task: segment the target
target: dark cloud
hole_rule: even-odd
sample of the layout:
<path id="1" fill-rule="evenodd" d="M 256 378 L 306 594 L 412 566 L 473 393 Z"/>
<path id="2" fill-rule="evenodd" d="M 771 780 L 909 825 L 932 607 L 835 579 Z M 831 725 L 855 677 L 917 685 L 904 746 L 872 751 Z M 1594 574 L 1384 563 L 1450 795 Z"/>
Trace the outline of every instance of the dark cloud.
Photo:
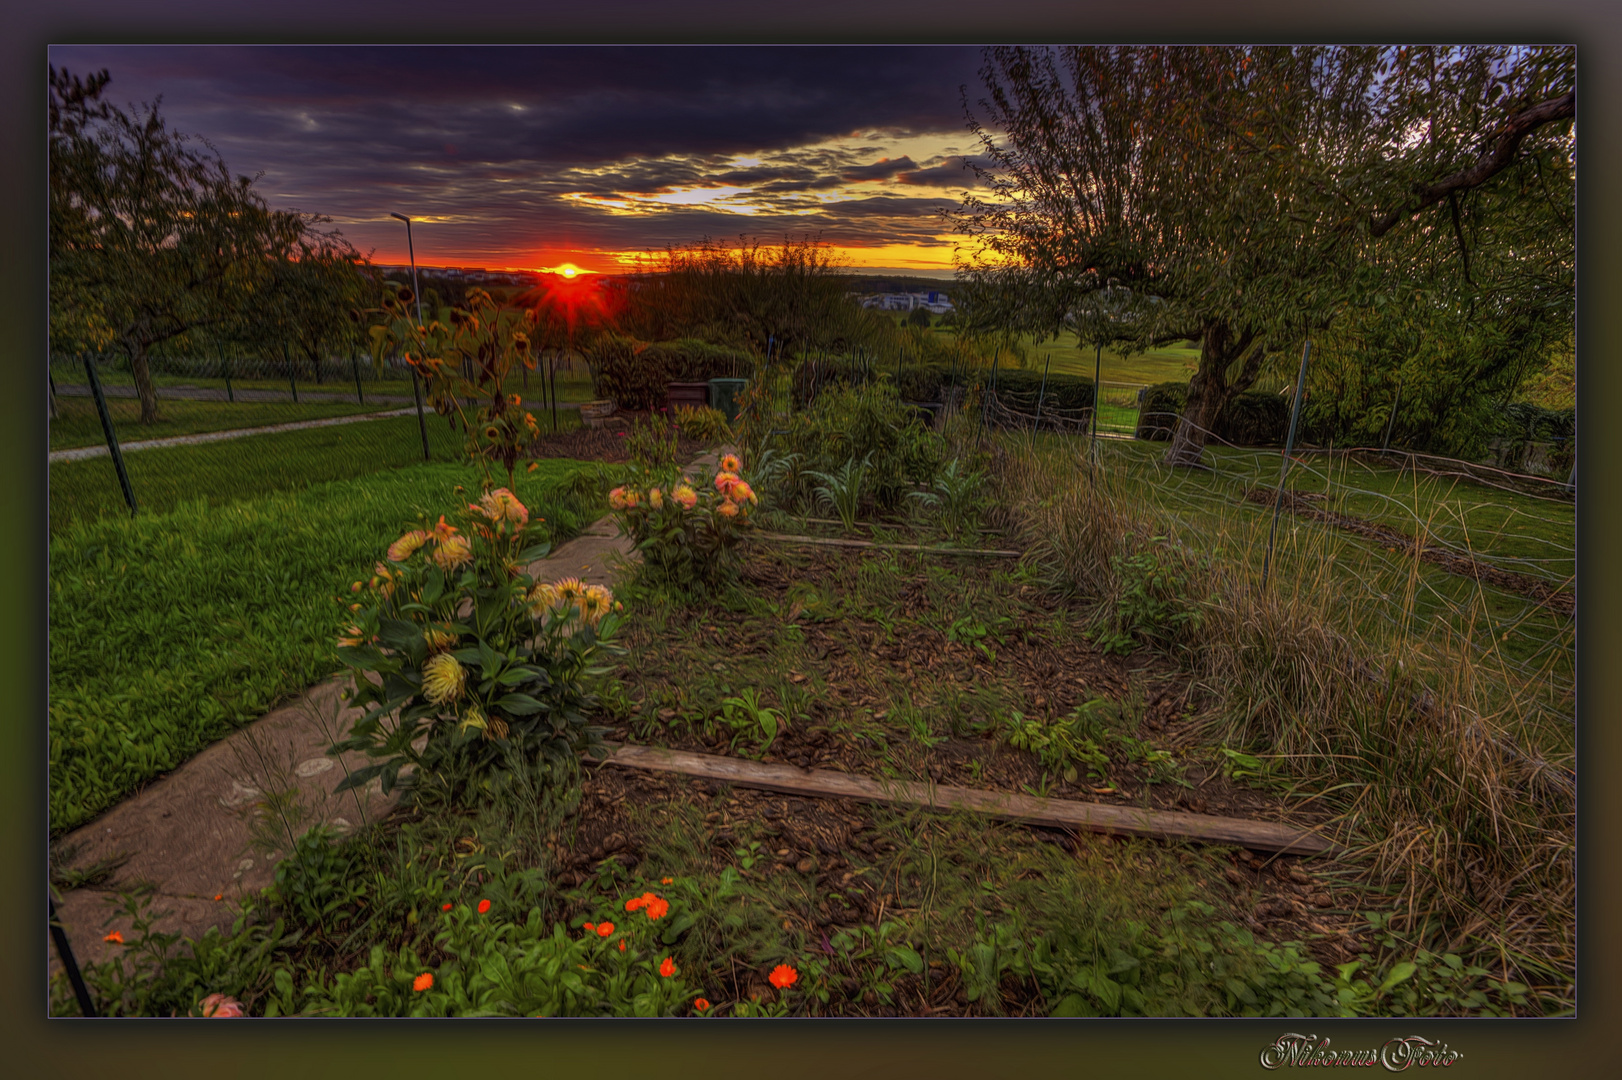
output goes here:
<path id="1" fill-rule="evenodd" d="M 162 112 L 174 128 L 206 137 L 235 172 L 254 176 L 269 202 L 329 214 L 362 249 L 400 247 L 390 209 L 420 215 L 419 249 L 455 249 L 466 262 L 519 248 L 637 249 L 741 232 L 819 231 L 869 243 L 923 242 L 941 232 L 936 200 L 881 197 L 816 204 L 806 202 L 853 181 L 882 192 L 895 183 L 923 188 L 967 186 L 973 177 L 934 151 L 920 162 L 891 148 L 899 140 L 926 136 L 959 148 L 966 144 L 959 86 L 977 86 L 978 49 L 966 47 L 644 47 L 58 46 L 50 50 L 50 63 L 81 73 L 106 67 L 113 76 L 108 95 L 118 103 L 162 98 Z M 713 207 L 662 206 L 657 214 L 617 214 L 574 195 L 649 197 L 680 189 L 746 187 L 760 202 L 753 215 L 730 214 Z"/>
<path id="2" fill-rule="evenodd" d="M 967 165 L 969 159 L 959 155 L 946 158 L 941 164 L 900 174 L 897 178 L 902 184 L 962 189 L 977 186 L 977 177 Z M 980 159 L 973 159 L 978 163 Z"/>

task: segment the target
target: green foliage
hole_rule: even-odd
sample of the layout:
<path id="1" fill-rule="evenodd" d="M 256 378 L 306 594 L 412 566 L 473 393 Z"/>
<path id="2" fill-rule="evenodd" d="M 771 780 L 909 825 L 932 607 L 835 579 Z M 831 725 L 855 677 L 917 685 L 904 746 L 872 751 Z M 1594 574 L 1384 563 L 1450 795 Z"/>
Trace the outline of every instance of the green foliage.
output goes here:
<path id="1" fill-rule="evenodd" d="M 1079 776 L 1078 767 L 1085 769 L 1088 776 L 1100 781 L 1107 781 L 1110 759 L 1098 742 L 1089 720 L 1087 706 L 1082 706 L 1067 716 L 1046 722 L 1034 717 L 1026 717 L 1018 711 L 1011 711 L 1004 717 L 1003 736 L 1010 746 L 1035 754 L 1050 774 L 1063 777 L 1067 782 L 1075 783 Z"/>
<path id="2" fill-rule="evenodd" d="M 648 469 L 639 474 L 639 483 L 613 489 L 608 498 L 622 533 L 632 538 L 642 558 L 641 575 L 655 586 L 671 586 L 683 594 L 715 590 L 735 579 L 737 571 L 735 548 L 752 526 L 759 497 L 741 474 L 741 464 L 727 455 L 721 464 L 739 464 L 739 472 L 724 470 L 695 477 L 690 482 L 678 479 L 673 466 L 662 473 Z"/>
<path id="3" fill-rule="evenodd" d="M 1276 393 L 1260 391 L 1246 391 L 1231 398 L 1220 415 L 1215 430 L 1216 438 L 1235 446 L 1257 446 L 1282 445 L 1286 440 L 1292 399 Z M 1158 441 L 1170 439 L 1186 406 L 1187 383 L 1162 383 L 1146 388 L 1140 409 L 1135 438 Z"/>
<path id="4" fill-rule="evenodd" d="M 1202 617 L 1195 601 L 1189 594 L 1189 579 L 1162 536 L 1150 541 L 1157 546 L 1126 556 L 1114 556 L 1111 561 L 1119 591 L 1106 621 L 1095 633 L 1095 640 L 1104 651 L 1126 655 L 1140 643 L 1173 644 L 1198 629 Z"/>
<path id="5" fill-rule="evenodd" d="M 795 455 L 801 464 L 796 476 L 785 476 L 781 496 L 787 506 L 804 506 L 812 500 L 812 474 L 833 475 L 851 462 L 867 462 L 864 486 L 880 510 L 894 510 L 910 488 L 933 481 L 946 457 L 945 440 L 925 427 L 916 412 L 902 403 L 891 385 L 872 384 L 861 387 L 839 387 L 820 393 L 811 408 L 796 413 L 773 447 L 784 455 Z"/>
<path id="6" fill-rule="evenodd" d="M 728 444 L 735 438 L 724 413 L 717 409 L 706 406 L 697 408 L 681 405 L 674 410 L 674 422 L 683 437 L 712 445 Z"/>
<path id="7" fill-rule="evenodd" d="M 615 401 L 621 408 L 631 410 L 655 410 L 666 406 L 667 385 L 671 382 L 705 382 L 714 378 L 747 376 L 754 370 L 755 362 L 751 354 L 741 349 L 715 345 L 692 338 L 650 343 L 615 334 L 604 334 L 585 349 L 597 396 Z"/>
<path id="8" fill-rule="evenodd" d="M 551 550 L 532 527 L 528 510 L 505 488 L 491 491 L 456 517 L 464 524 L 412 529 L 392 544 L 366 590 L 359 581 L 351 589 L 362 596 L 351 627 L 339 641 L 338 656 L 354 673 L 348 701 L 363 712 L 338 748 L 362 750 L 376 762 L 349 774 L 338 790 L 361 786 L 377 776 L 385 793 L 401 782 L 414 787 L 430 777 L 454 797 L 478 799 L 489 790 L 489 774 L 500 768 L 541 769 L 544 776 L 570 775 L 580 756 L 600 746 L 600 730 L 587 724 L 595 702 L 586 685 L 619 624 L 609 590 L 570 579 L 554 584 L 536 583 L 526 568 Z M 400 775 L 407 763 L 414 768 L 409 780 Z"/>
<path id="9" fill-rule="evenodd" d="M 950 536 L 957 537 L 977 526 L 989 503 L 986 487 L 987 475 L 983 469 L 966 469 L 961 458 L 952 458 L 935 476 L 929 490 L 909 493 L 908 497 L 935 514 L 942 527 Z"/>
<path id="10" fill-rule="evenodd" d="M 747 687 L 740 695 L 724 698 L 721 704 L 720 720 L 734 731 L 733 746 L 742 738 L 749 737 L 757 740 L 757 753 L 764 754 L 786 723 L 782 709 L 770 708 L 762 705 L 755 690 Z"/>
<path id="11" fill-rule="evenodd" d="M 660 418 L 650 416 L 638 419 L 627 434 L 626 449 L 634 467 L 646 480 L 674 473 L 678 466 L 678 444 L 675 430 Z"/>
<path id="12" fill-rule="evenodd" d="M 454 501 L 457 485 L 477 485 L 477 475 L 463 465 L 418 465 L 365 477 L 236 501 L 220 508 L 197 500 L 165 513 L 115 517 L 62 528 L 51 539 L 50 815 L 53 831 L 77 826 L 156 775 L 174 768 L 214 740 L 341 667 L 332 648 L 344 613 L 331 597 L 348 587 L 356 566 L 367 566 L 398 533 L 400 514 Z M 570 536 L 598 512 L 601 496 L 594 486 L 584 493 L 568 485 L 581 463 L 549 460 L 519 481 L 519 494 L 546 517 L 551 539 Z"/>
<path id="13" fill-rule="evenodd" d="M 867 493 L 867 482 L 871 469 L 872 457 L 871 452 L 859 462 L 854 458 L 847 460 L 837 471 L 829 472 L 807 470 L 806 476 L 816 484 L 812 489 L 812 495 L 818 506 L 826 508 L 837 514 L 845 531 L 853 531 L 863 498 Z"/>

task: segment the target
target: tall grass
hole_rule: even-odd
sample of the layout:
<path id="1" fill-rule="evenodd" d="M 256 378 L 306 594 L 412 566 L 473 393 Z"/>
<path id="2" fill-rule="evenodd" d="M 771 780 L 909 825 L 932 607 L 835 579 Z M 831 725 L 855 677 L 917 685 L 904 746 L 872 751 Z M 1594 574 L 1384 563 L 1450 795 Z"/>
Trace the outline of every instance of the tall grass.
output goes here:
<path id="1" fill-rule="evenodd" d="M 1522 664 L 1506 656 L 1489 589 L 1467 578 L 1449 618 L 1427 617 L 1421 598 L 1440 569 L 1420 563 L 1416 549 L 1396 558 L 1324 525 L 1284 517 L 1267 587 L 1259 581 L 1272 511 L 1235 500 L 1209 475 L 1145 471 L 1140 450 L 1103 446 L 1092 464 L 1083 441 L 1044 440 L 1032 448 L 1015 437 L 996 455 L 1005 523 L 1022 535 L 1056 586 L 1090 599 L 1102 621 L 1129 587 L 1118 569 L 1144 553 L 1174 568 L 1199 619 L 1169 647 L 1201 682 L 1211 739 L 1265 753 L 1296 782 L 1296 790 L 1338 810 L 1337 830 L 1362 881 L 1402 913 L 1404 933 L 1458 951 L 1492 952 L 1502 974 L 1539 987 L 1553 1008 L 1574 995 L 1575 795 L 1570 683 L 1573 630 L 1567 619 L 1541 654 Z M 1431 518 L 1449 511 L 1433 502 Z"/>

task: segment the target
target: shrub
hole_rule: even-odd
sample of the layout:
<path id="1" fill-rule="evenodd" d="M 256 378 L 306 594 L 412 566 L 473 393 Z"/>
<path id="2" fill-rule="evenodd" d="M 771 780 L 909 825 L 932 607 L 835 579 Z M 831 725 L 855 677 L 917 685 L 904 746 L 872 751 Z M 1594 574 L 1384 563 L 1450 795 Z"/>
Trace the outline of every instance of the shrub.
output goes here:
<path id="1" fill-rule="evenodd" d="M 717 409 L 706 406 L 701 407 L 677 406 L 674 412 L 674 422 L 683 437 L 709 444 L 720 444 L 732 441 L 734 435 L 724 413 Z"/>
<path id="2" fill-rule="evenodd" d="M 1287 438 L 1291 400 L 1287 396 L 1261 391 L 1246 391 L 1231 398 L 1218 420 L 1214 434 L 1222 441 L 1241 446 L 1279 445 Z M 1146 388 L 1141 404 L 1135 438 L 1159 441 L 1169 440 L 1186 405 L 1188 383 L 1161 383 Z"/>
<path id="3" fill-rule="evenodd" d="M 359 749 L 380 761 L 349 774 L 339 790 L 361 785 L 378 776 L 385 793 L 402 780 L 401 767 L 413 764 L 412 787 L 433 774 L 455 795 L 501 765 L 537 766 L 571 775 L 580 755 L 600 744 L 599 732 L 585 720 L 595 701 L 585 688 L 587 671 L 617 627 L 616 604 L 608 589 L 570 579 L 552 584 L 536 583 L 523 567 L 548 553 L 549 543 L 534 544 L 528 510 L 506 489 L 495 489 L 458 515 L 463 527 L 446 523 L 410 530 L 391 545 L 368 585 L 354 582 L 353 624 L 338 643 L 338 658 L 354 671 L 350 703 L 364 711 L 339 749 Z"/>
<path id="4" fill-rule="evenodd" d="M 721 459 L 721 470 L 690 483 L 677 478 L 674 468 L 665 472 L 643 471 L 638 482 L 611 490 L 609 502 L 622 533 L 632 538 L 643 560 L 643 572 L 654 581 L 684 590 L 718 587 L 736 576 L 734 548 L 752 526 L 751 516 L 759 498 L 741 474 L 741 462 L 730 453 Z"/>
<path id="5" fill-rule="evenodd" d="M 602 336 L 585 350 L 596 396 L 613 400 L 622 408 L 630 410 L 652 410 L 665 406 L 668 383 L 675 381 L 706 381 L 713 378 L 747 376 L 753 368 L 753 359 L 748 352 L 689 338 L 663 342 L 647 343 L 611 334 Z"/>
<path id="6" fill-rule="evenodd" d="M 865 486 L 881 509 L 894 509 L 910 489 L 933 481 L 946 457 L 945 440 L 927 429 L 917 411 L 901 402 L 893 384 L 877 382 L 858 387 L 839 386 L 819 394 L 811 407 L 794 415 L 776 447 L 779 453 L 795 458 L 801 465 L 787 482 L 794 485 L 783 492 L 783 498 L 792 504 L 805 505 L 810 495 L 810 473 L 835 474 L 849 462 L 868 460 Z"/>

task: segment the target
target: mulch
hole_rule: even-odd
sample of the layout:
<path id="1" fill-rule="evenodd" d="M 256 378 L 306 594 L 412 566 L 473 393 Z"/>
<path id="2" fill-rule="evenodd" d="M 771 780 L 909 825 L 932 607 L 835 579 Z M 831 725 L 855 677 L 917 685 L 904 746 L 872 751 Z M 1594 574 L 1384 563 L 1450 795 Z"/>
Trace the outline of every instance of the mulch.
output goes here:
<path id="1" fill-rule="evenodd" d="M 539 417 L 542 435 L 531 443 L 523 456 L 538 459 L 562 458 L 609 463 L 629 463 L 630 455 L 626 448 L 629 433 L 633 424 L 656 414 L 644 412 L 619 412 L 605 419 L 603 426 L 598 428 L 582 426 L 553 434 L 549 431 L 550 417 Z M 704 443 L 678 436 L 678 461 L 690 461 L 707 448 Z"/>
<path id="2" fill-rule="evenodd" d="M 1425 544 L 1419 547 L 1419 558 L 1449 571 L 1531 599 L 1555 612 L 1568 617 L 1574 614 L 1575 594 L 1536 576 L 1499 569 L 1474 558 L 1435 544 Z M 1391 548 L 1412 551 L 1419 543 L 1416 537 L 1400 530 L 1318 507 L 1300 493 L 1288 492 L 1283 495 L 1283 505 L 1299 516 L 1328 523 Z M 1271 506 L 1277 493 L 1254 487 L 1244 496 L 1249 502 Z"/>

